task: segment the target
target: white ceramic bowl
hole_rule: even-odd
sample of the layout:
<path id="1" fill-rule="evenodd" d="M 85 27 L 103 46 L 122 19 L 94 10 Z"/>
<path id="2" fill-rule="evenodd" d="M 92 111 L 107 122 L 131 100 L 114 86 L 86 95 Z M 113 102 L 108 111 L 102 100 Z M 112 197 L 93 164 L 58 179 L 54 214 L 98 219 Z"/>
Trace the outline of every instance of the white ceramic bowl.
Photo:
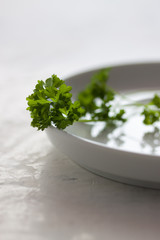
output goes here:
<path id="1" fill-rule="evenodd" d="M 116 134 L 116 130 L 113 130 L 114 134 L 105 132 L 105 133 L 97 135 L 91 134 L 93 126 L 85 124 L 75 124 L 64 131 L 58 129 L 53 126 L 48 128 L 46 132 L 52 143 L 61 151 L 80 165 L 93 172 L 104 177 L 125 183 L 130 184 L 154 188 L 160 188 L 160 147 L 158 141 L 159 141 L 158 128 L 148 127 L 144 127 L 138 122 L 142 119 L 137 119 L 138 123 L 134 120 L 120 130 L 121 136 Z M 130 97 L 137 97 L 141 100 L 147 98 L 148 94 L 152 93 L 156 90 L 160 90 L 160 63 L 145 63 L 143 64 L 135 64 L 116 66 L 112 67 L 109 81 L 109 85 L 116 90 L 129 94 Z M 92 75 L 100 69 L 94 69 L 94 70 L 75 75 L 66 79 L 66 83 L 72 86 L 72 91 L 74 98 L 78 92 L 83 89 L 90 80 Z M 109 141 L 107 136 L 111 136 Z"/>

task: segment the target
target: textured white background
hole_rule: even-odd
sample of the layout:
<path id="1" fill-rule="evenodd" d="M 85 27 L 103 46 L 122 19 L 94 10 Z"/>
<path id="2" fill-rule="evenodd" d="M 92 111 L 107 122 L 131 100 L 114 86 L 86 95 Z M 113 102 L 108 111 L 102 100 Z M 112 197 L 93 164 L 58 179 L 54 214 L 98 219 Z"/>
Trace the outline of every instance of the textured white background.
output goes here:
<path id="1" fill-rule="evenodd" d="M 0 7 L 0 148 L 0 240 L 48 240 L 52 239 L 61 240 L 88 240 L 107 239 L 111 240 L 134 239 L 140 240 L 145 239 L 159 240 L 160 232 L 160 191 L 139 188 L 116 183 L 94 175 L 78 166 L 51 146 L 45 134 L 29 127 L 30 121 L 29 114 L 25 111 L 26 105 L 25 98 L 31 91 L 37 80 L 46 78 L 54 73 L 62 77 L 85 70 L 110 64 L 146 61 L 160 61 L 160 2 L 156 0 L 83 0 L 79 1 L 67 0 L 0 0 Z"/>

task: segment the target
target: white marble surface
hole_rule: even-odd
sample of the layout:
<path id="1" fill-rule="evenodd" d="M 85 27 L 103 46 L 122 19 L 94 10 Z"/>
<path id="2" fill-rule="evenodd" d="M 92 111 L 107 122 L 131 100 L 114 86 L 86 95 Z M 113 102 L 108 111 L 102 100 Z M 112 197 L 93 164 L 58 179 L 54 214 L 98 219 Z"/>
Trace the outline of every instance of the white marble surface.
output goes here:
<path id="1" fill-rule="evenodd" d="M 159 240 L 160 232 L 160 191 L 135 187 L 121 184 L 99 177 L 78 166 L 52 146 L 44 132 L 38 132 L 30 127 L 30 118 L 25 109 L 26 105 L 25 97 L 30 93 L 35 84 L 37 79 L 43 79 L 55 73 L 62 77 L 91 68 L 114 63 L 160 60 L 160 17 L 159 13 L 160 5 L 159 0 L 116 0 L 112 1 L 106 0 L 56 1 L 42 0 L 0 0 L 0 103 L 0 205 L 0 240 L 48 240 L 52 239 L 61 240 L 91 240 L 104 239 L 115 240 L 119 239 L 139 240 L 146 239 Z"/>

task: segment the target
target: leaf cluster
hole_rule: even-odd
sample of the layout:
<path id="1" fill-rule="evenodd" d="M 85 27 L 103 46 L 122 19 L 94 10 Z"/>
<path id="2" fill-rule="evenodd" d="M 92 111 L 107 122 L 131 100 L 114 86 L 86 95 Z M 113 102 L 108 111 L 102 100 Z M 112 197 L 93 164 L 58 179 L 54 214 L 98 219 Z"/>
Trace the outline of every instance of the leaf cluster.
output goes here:
<path id="1" fill-rule="evenodd" d="M 80 106 L 80 104 L 78 101 L 72 102 L 71 97 L 72 99 L 72 95 L 70 92 L 72 88 L 71 86 L 67 86 L 63 80 L 59 79 L 56 75 L 52 75 L 50 79 L 49 77 L 45 82 L 41 80 L 37 84 L 34 89 L 32 94 L 25 99 L 28 101 L 28 106 L 27 110 L 29 110 L 32 118 L 31 126 L 36 127 L 40 130 L 43 130 L 49 126 L 54 123 L 56 127 L 60 129 L 64 129 L 68 126 L 73 124 L 74 121 L 78 121 L 79 118 L 83 115 L 84 111 Z"/>
<path id="2" fill-rule="evenodd" d="M 153 98 L 150 102 L 145 105 L 144 104 L 144 109 L 142 113 L 143 117 L 144 115 L 144 121 L 143 119 L 144 124 L 149 125 L 151 125 L 155 123 L 156 122 L 160 121 L 160 95 L 159 97 L 156 93 Z"/>
<path id="3" fill-rule="evenodd" d="M 125 110 L 121 109 L 113 113 L 112 108 L 112 103 L 114 99 L 116 94 L 115 91 L 108 86 L 107 83 L 109 76 L 110 68 L 106 68 L 101 70 L 92 77 L 90 82 L 85 89 L 78 94 L 78 99 L 81 105 L 85 111 L 85 114 L 90 114 L 90 121 L 103 121 L 107 123 L 111 123 L 114 121 L 120 121 L 124 122 L 127 120 L 124 118 Z"/>

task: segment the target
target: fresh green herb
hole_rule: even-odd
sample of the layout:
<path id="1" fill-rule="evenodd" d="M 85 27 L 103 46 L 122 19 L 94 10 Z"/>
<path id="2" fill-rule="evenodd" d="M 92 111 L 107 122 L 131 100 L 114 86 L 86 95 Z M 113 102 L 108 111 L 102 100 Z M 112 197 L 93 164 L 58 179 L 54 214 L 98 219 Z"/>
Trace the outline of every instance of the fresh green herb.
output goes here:
<path id="1" fill-rule="evenodd" d="M 36 127 L 40 130 L 43 130 L 49 126 L 54 123 L 56 127 L 60 129 L 64 129 L 68 126 L 73 124 L 74 121 L 78 121 L 81 116 L 83 115 L 84 111 L 80 106 L 80 104 L 78 101 L 72 102 L 71 99 L 72 95 L 70 92 L 72 87 L 66 85 L 64 81 L 59 79 L 56 75 L 51 75 L 53 76 L 45 81 L 39 81 L 34 90 L 32 94 L 26 98 L 28 102 L 28 106 L 27 110 L 31 111 L 31 118 L 33 119 L 30 126 Z"/>
<path id="2" fill-rule="evenodd" d="M 144 105 L 144 109 L 142 113 L 143 117 L 144 115 L 144 121 L 143 119 L 144 124 L 149 125 L 151 125 L 155 123 L 156 122 L 160 121 L 160 97 L 156 94 L 155 94 L 152 100 L 148 103 Z"/>
<path id="3" fill-rule="evenodd" d="M 35 87 L 32 94 L 27 97 L 28 106 L 27 110 L 29 110 L 32 118 L 31 126 L 38 128 L 38 130 L 43 130 L 53 124 L 59 129 L 63 129 L 77 121 L 82 122 L 96 122 L 101 121 L 105 122 L 107 126 L 116 122 L 124 123 L 127 119 L 125 117 L 125 110 L 118 107 L 119 106 L 114 106 L 114 101 L 117 94 L 114 90 L 109 87 L 107 83 L 109 76 L 110 68 L 106 68 L 108 69 L 103 69 L 97 73 L 92 77 L 91 81 L 85 89 L 79 93 L 77 97 L 78 99 L 77 101 L 73 101 L 71 91 L 72 87 L 66 85 L 64 81 L 60 79 L 55 75 L 53 75 L 45 81 L 39 81 Z M 144 116 L 144 124 L 149 125 L 153 124 L 158 121 L 160 121 L 160 97 L 156 94 L 149 103 L 145 104 L 140 104 L 134 103 L 131 105 L 139 106 L 143 107 L 142 115 Z"/>
<path id="4" fill-rule="evenodd" d="M 112 103 L 114 99 L 116 94 L 115 91 L 108 86 L 107 83 L 109 76 L 110 68 L 106 68 L 108 69 L 103 69 L 97 73 L 91 78 L 91 82 L 89 84 L 83 91 L 79 93 L 78 98 L 79 101 L 81 106 L 82 106 L 85 111 L 85 115 L 89 115 L 89 121 L 103 121 L 107 123 L 111 123 L 114 121 L 120 121 L 124 122 L 127 120 L 124 118 L 125 110 L 123 109 L 119 109 L 121 110 L 115 109 L 118 111 L 113 112 L 112 105 Z"/>

